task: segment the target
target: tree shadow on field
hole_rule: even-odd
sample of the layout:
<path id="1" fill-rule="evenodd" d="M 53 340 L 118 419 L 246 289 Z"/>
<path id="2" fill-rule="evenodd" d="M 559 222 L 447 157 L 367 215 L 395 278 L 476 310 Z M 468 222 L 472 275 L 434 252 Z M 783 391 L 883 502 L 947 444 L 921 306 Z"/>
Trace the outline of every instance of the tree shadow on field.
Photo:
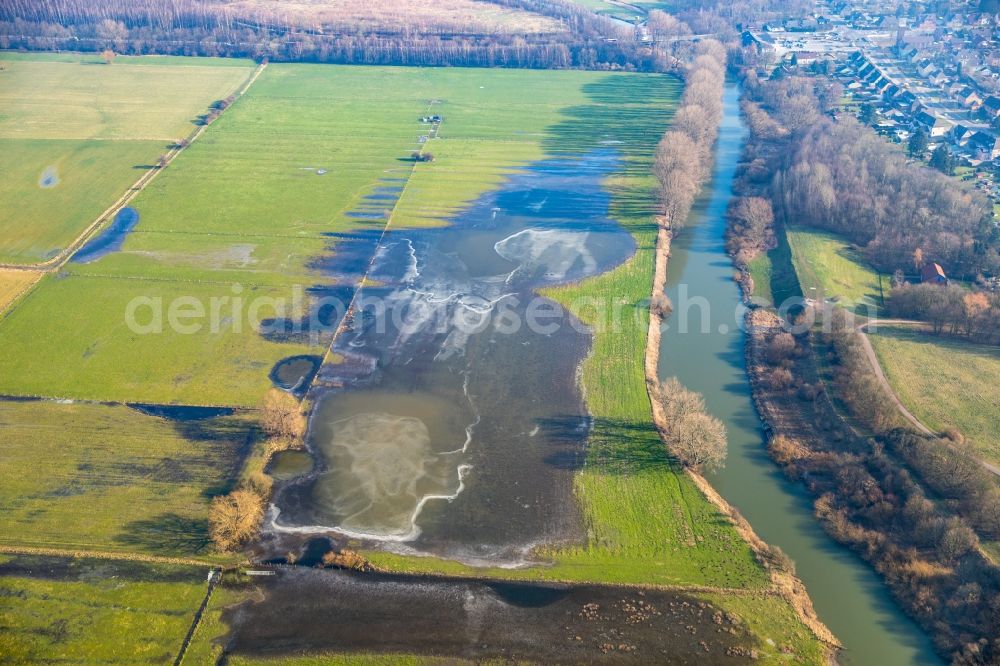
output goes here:
<path id="1" fill-rule="evenodd" d="M 124 526 L 124 531 L 115 537 L 115 542 L 147 552 L 162 555 L 192 555 L 204 553 L 208 549 L 210 542 L 207 519 L 193 518 L 170 512 L 148 519 L 133 521 Z"/>
<path id="2" fill-rule="evenodd" d="M 564 119 L 547 129 L 543 147 L 548 154 L 577 156 L 599 149 L 614 149 L 622 157 L 622 167 L 618 175 L 642 178 L 651 178 L 650 160 L 663 133 L 668 127 L 680 94 L 680 87 L 675 78 L 667 76 L 633 76 L 607 75 L 582 87 L 589 103 L 562 109 Z M 644 218 L 650 220 L 649 228 L 655 228 L 650 219 L 658 212 L 656 198 L 649 196 L 648 186 L 628 187 L 617 183 L 613 179 L 606 185 L 614 195 L 612 214 L 616 217 Z"/>
<path id="3" fill-rule="evenodd" d="M 680 473 L 681 467 L 668 453 L 652 423 L 605 418 L 592 418 L 587 422 L 589 429 L 580 430 L 581 417 L 572 415 L 540 419 L 537 423 L 546 440 L 561 447 L 545 459 L 548 464 L 573 471 L 582 468 L 584 461 L 591 468 L 607 474 L 630 475 L 647 472 L 665 472 Z M 585 446 L 584 450 L 578 449 L 582 439 Z"/>

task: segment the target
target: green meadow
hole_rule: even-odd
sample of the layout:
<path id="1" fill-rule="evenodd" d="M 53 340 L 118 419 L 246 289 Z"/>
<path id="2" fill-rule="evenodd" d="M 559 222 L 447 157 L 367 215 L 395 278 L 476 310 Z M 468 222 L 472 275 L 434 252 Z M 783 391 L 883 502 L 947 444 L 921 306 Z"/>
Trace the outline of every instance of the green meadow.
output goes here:
<path id="1" fill-rule="evenodd" d="M 210 551 L 207 529 L 208 504 L 213 496 L 230 489 L 254 436 L 254 421 L 246 414 L 197 421 L 173 422 L 126 407 L 89 404 L 60 404 L 48 401 L 0 401 L 0 478 L 0 545 L 177 556 L 206 556 Z"/>
<path id="2" fill-rule="evenodd" d="M 449 217 L 518 168 L 547 155 L 573 154 L 620 138 L 624 126 L 657 131 L 638 121 L 654 107 L 663 122 L 671 105 L 655 95 L 646 103 L 640 97 L 659 87 L 676 97 L 676 85 L 656 76 L 579 72 L 270 65 L 247 92 L 132 202 L 141 219 L 120 250 L 88 264 L 69 264 L 42 282 L 0 324 L 0 344 L 17 352 L 0 358 L 0 393 L 100 400 L 254 406 L 269 385 L 267 373 L 274 362 L 288 355 L 323 352 L 330 336 L 311 339 L 265 337 L 252 319 L 223 316 L 214 333 L 208 319 L 197 333 L 179 332 L 166 323 L 161 334 L 138 334 L 126 324 L 125 311 L 134 298 L 161 298 L 164 312 L 177 297 L 193 298 L 208 313 L 214 301 L 234 296 L 234 284 L 246 301 L 283 298 L 290 309 L 296 284 L 304 289 L 333 283 L 319 264 L 337 266 L 338 234 L 396 226 L 446 225 Z M 431 128 L 418 119 L 432 113 L 445 117 L 436 136 L 424 145 L 437 159 L 416 165 L 408 158 Z M 403 188 L 399 202 L 365 200 L 389 187 Z M 260 318 L 277 316 L 264 302 Z M 375 220 L 350 215 L 375 210 Z M 49 359 L 42 367 L 33 359 Z"/>
<path id="3" fill-rule="evenodd" d="M 0 662 L 15 664 L 172 664 L 205 593 L 205 568 L 155 565 L 87 559 L 56 560 L 52 558 L 0 556 L 0 641 Z"/>
<path id="4" fill-rule="evenodd" d="M 864 314 L 871 310 L 872 315 L 881 303 L 880 277 L 867 263 L 862 256 L 843 239 L 833 234 L 813 229 L 794 227 L 786 230 L 787 240 L 791 250 L 791 256 L 805 298 L 826 298 L 842 304 L 860 314 Z"/>
<path id="5" fill-rule="evenodd" d="M 251 72 L 252 62 L 234 61 L 232 66 L 181 58 L 155 60 L 157 66 L 139 65 L 145 58 L 120 58 L 111 65 L 78 56 L 53 57 L 49 54 L 17 54 L 3 52 L 0 58 L 0 168 L 5 176 L 0 186 L 0 197 L 6 204 L 0 212 L 0 262 L 24 264 L 38 263 L 55 256 L 133 184 L 175 140 L 185 137 L 195 128 L 194 121 L 214 101 L 233 93 Z"/>
<path id="6" fill-rule="evenodd" d="M 869 336 L 885 375 L 899 399 L 919 420 L 932 430 L 941 431 L 949 427 L 957 428 L 966 437 L 978 456 L 994 463 L 1000 463 L 1000 422 L 996 417 L 999 405 L 996 387 L 1000 385 L 1000 352 L 995 346 L 976 344 L 954 336 L 936 336 L 907 327 L 879 325 Z"/>

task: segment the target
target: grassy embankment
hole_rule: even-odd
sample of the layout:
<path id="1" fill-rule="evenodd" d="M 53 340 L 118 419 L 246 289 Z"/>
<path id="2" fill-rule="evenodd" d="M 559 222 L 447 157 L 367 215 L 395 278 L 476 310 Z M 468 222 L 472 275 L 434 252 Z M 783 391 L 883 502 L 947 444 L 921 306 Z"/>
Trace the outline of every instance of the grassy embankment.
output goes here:
<path id="1" fill-rule="evenodd" d="M 933 335 L 906 327 L 882 325 L 869 335 L 883 370 L 895 393 L 907 408 L 930 429 L 939 432 L 949 427 L 956 428 L 965 435 L 978 455 L 992 463 L 1000 463 L 1000 421 L 995 417 L 999 406 L 995 388 L 1000 384 L 1000 350 L 995 346 L 977 344 L 955 337 Z"/>
<path id="2" fill-rule="evenodd" d="M 818 300 L 824 298 L 845 306 L 860 314 L 874 313 L 881 304 L 882 293 L 879 282 L 879 276 L 845 240 L 831 233 L 803 227 L 794 227 L 778 234 L 778 245 L 773 249 L 750 260 L 748 268 L 754 283 L 753 301 L 766 306 L 779 306 L 787 299 L 801 296 Z M 886 281 L 881 287 L 887 290 L 889 285 Z"/>
<path id="3" fill-rule="evenodd" d="M 0 170 L 6 175 L 0 184 L 0 197 L 6 204 L 0 212 L 0 262 L 31 265 L 53 257 L 77 236 L 166 152 L 169 144 L 188 135 L 195 127 L 193 121 L 214 101 L 233 93 L 249 74 L 253 64 L 247 61 L 198 60 L 198 66 L 191 66 L 191 58 L 121 58 L 107 66 L 97 58 L 58 54 L 19 54 L 0 51 L 0 109 Z"/>
<path id="4" fill-rule="evenodd" d="M 845 240 L 833 234 L 817 230 L 794 226 L 786 231 L 792 260 L 805 298 L 829 299 L 859 314 L 874 313 L 881 304 L 881 294 L 879 276 Z"/>

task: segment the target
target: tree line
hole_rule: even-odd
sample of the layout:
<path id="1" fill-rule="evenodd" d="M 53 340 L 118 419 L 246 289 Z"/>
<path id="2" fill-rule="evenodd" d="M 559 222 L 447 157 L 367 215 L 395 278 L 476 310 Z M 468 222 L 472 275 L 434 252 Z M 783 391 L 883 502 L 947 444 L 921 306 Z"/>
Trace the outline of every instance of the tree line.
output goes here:
<path id="1" fill-rule="evenodd" d="M 333 25 L 308 28 L 294 24 L 276 3 L 250 10 L 240 4 L 238 10 L 225 3 L 211 3 L 194 0 L 111 0 L 99 3 L 82 0 L 15 0 L 0 4 L 0 48 L 87 51 L 101 52 L 107 49 L 130 55 L 152 54 L 216 56 L 331 63 L 534 68 L 573 68 L 663 71 L 666 62 L 662 52 L 638 41 L 633 30 L 623 28 L 566 0 L 498 0 L 497 4 L 542 14 L 560 21 L 567 30 L 552 33 L 522 34 L 507 29 L 482 32 L 475 25 L 466 30 L 428 17 L 382 26 Z"/>
<path id="2" fill-rule="evenodd" d="M 1000 571 L 982 551 L 980 539 L 996 539 L 1000 531 L 1000 491 L 995 481 L 971 456 L 938 440 L 899 427 L 899 417 L 875 379 L 847 311 L 838 308 L 832 333 L 815 339 L 810 331 L 795 337 L 776 326 L 763 333 L 753 330 L 755 353 L 750 369 L 754 382 L 754 394 L 777 430 L 769 440 L 768 452 L 790 477 L 803 483 L 815 498 L 815 513 L 831 536 L 855 550 L 880 573 L 901 605 L 930 633 L 938 650 L 956 664 L 990 664 L 1000 658 L 1000 644 L 995 629 L 1000 623 Z M 863 436 L 843 420 L 821 382 L 808 383 L 807 378 L 817 378 L 814 353 L 831 353 L 836 377 L 830 386 L 855 418 L 872 433 Z M 771 381 L 785 370 L 788 381 Z"/>
<path id="3" fill-rule="evenodd" d="M 711 175 L 712 153 L 723 113 L 722 100 L 726 61 L 726 48 L 718 41 L 707 39 L 695 44 L 692 62 L 680 70 L 685 81 L 685 89 L 669 130 L 662 137 L 655 152 L 654 173 L 658 182 L 663 213 L 661 224 L 674 230 L 684 224 L 699 190 Z"/>
<path id="4" fill-rule="evenodd" d="M 986 344 L 1000 344 L 1000 293 L 978 290 L 970 290 L 957 285 L 917 284 L 898 282 L 891 291 L 888 303 L 890 313 L 893 317 L 926 321 L 935 335 L 947 334 L 960 336 Z"/>

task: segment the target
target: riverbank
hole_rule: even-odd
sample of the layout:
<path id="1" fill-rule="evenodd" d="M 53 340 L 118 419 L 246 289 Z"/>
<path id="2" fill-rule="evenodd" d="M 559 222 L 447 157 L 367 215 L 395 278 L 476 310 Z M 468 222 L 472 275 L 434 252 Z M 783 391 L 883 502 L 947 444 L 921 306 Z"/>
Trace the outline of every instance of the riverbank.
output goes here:
<path id="1" fill-rule="evenodd" d="M 793 573 L 769 565 L 768 569 L 774 590 L 787 601 L 801 622 L 813 632 L 816 637 L 828 646 L 827 659 L 835 663 L 835 650 L 842 644 L 817 615 L 804 584 Z M 667 423 L 663 408 L 656 396 L 656 388 L 659 384 L 659 371 L 661 332 L 664 322 L 664 316 L 654 308 L 650 313 L 645 359 L 646 380 L 653 421 L 666 446 Z M 685 468 L 685 472 L 707 499 L 732 521 L 737 531 L 750 546 L 760 562 L 764 564 L 774 560 L 773 551 L 755 532 L 749 522 L 738 513 L 711 485 L 704 477 L 689 468 Z M 652 291 L 653 296 L 664 293 L 666 284 L 671 242 L 671 231 L 664 226 L 660 226 L 657 236 L 654 277 Z"/>
<path id="2" fill-rule="evenodd" d="M 726 251 L 726 215 L 741 169 L 745 135 L 736 86 L 729 87 L 725 96 L 725 117 L 719 139 L 713 184 L 693 208 L 690 220 L 672 239 L 666 293 L 674 303 L 675 312 L 661 338 L 659 380 L 674 376 L 686 387 L 703 395 L 709 412 L 725 424 L 728 431 L 728 456 L 724 468 L 705 475 L 712 487 L 744 516 L 763 540 L 781 549 L 794 565 L 794 573 L 806 586 L 818 616 L 844 645 L 837 656 L 839 663 L 894 664 L 934 663 L 929 641 L 898 607 L 873 571 L 848 550 L 829 537 L 813 514 L 812 500 L 799 484 L 788 480 L 767 455 L 764 426 L 754 408 L 745 357 L 744 308 L 734 277 L 732 258 Z"/>

